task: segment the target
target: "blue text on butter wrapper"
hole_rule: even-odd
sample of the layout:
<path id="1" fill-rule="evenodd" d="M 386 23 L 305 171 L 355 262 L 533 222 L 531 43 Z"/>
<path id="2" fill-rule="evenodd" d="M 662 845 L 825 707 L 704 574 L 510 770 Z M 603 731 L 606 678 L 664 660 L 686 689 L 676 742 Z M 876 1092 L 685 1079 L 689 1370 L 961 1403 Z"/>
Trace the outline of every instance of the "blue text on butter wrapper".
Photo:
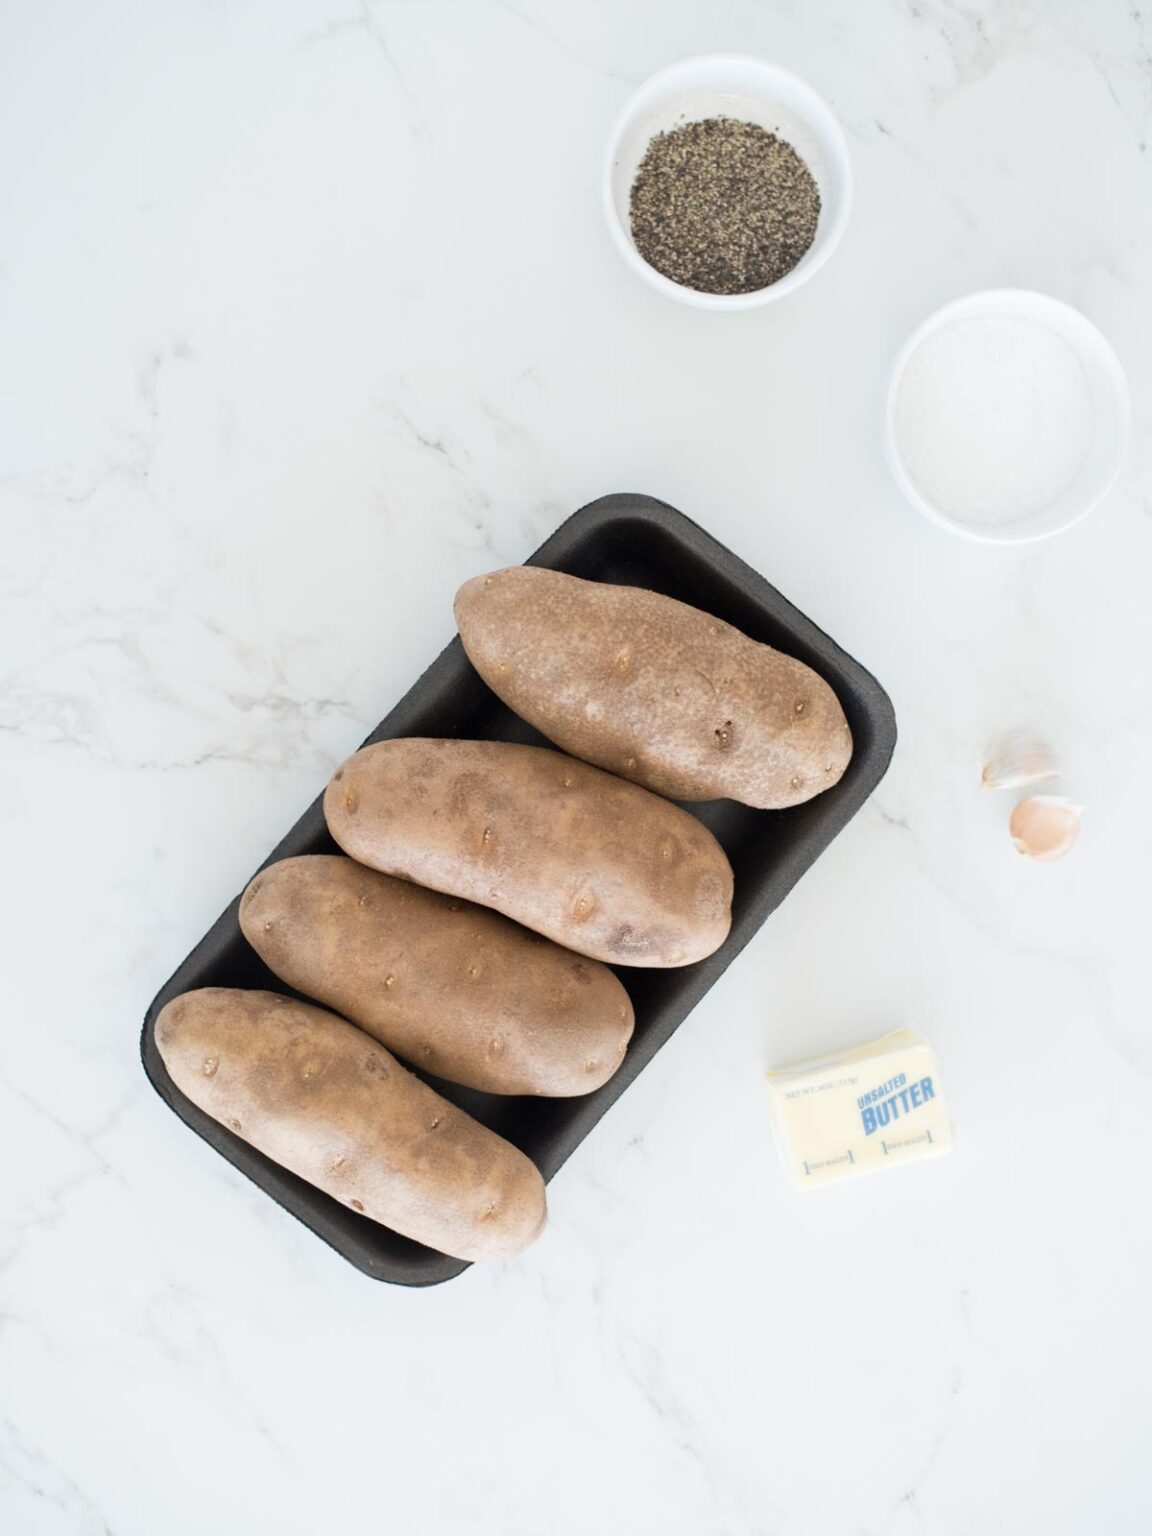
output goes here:
<path id="1" fill-rule="evenodd" d="M 905 1074 L 900 1074 L 857 1098 L 865 1134 L 870 1135 L 924 1104 L 935 1097 L 932 1077 L 925 1077 L 909 1084 Z"/>

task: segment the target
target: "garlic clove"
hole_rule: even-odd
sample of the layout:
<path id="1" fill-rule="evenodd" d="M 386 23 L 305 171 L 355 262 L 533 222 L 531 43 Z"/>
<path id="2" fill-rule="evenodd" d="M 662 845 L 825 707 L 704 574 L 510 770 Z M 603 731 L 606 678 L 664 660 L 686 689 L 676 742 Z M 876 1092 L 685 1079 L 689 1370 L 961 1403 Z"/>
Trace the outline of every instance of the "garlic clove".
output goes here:
<path id="1" fill-rule="evenodd" d="M 993 749 L 983 767 L 981 778 L 981 789 L 1019 788 L 1059 776 L 1059 765 L 1055 754 L 1048 745 L 1026 732 L 1018 731 L 1005 736 Z"/>
<path id="2" fill-rule="evenodd" d="M 1008 825 L 1014 845 L 1019 852 L 1038 861 L 1052 861 L 1062 856 L 1071 848 L 1079 833 L 1083 807 L 1063 797 L 1040 795 L 1024 799 L 1014 808 Z"/>

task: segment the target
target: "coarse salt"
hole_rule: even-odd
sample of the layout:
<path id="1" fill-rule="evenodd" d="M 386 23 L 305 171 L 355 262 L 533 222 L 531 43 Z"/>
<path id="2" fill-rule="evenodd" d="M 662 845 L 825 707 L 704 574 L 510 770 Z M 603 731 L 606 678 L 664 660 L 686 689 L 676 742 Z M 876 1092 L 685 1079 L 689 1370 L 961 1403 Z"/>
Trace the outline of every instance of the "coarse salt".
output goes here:
<path id="1" fill-rule="evenodd" d="M 926 337 L 909 358 L 898 381 L 893 424 L 896 448 L 905 471 L 922 498 L 947 517 L 978 527 L 1005 526 L 1049 508 L 1077 481 L 1093 442 L 1093 404 L 1085 371 L 1073 348 L 1049 326 L 1031 319 L 992 316 L 957 321 Z"/>

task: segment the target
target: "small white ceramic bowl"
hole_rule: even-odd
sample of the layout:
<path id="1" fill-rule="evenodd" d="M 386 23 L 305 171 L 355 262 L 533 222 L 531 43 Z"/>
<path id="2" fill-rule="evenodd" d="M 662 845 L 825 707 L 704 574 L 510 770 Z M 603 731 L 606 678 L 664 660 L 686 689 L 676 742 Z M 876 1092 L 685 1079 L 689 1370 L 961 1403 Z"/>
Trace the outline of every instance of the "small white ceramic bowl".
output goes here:
<path id="1" fill-rule="evenodd" d="M 1025 289 L 997 289 L 973 293 L 947 304 L 927 318 L 910 336 L 895 360 L 887 393 L 884 438 L 887 461 L 895 481 L 911 504 L 929 520 L 961 537 L 982 543 L 1017 544 L 1042 540 L 1078 522 L 1101 501 L 1115 482 L 1126 455 L 1130 431 L 1130 402 L 1126 377 L 1114 350 L 1097 328 L 1077 309 L 1048 295 Z M 926 339 L 958 321 L 1005 317 L 1040 322 L 1061 337 L 1072 349 L 1082 364 L 1092 402 L 1094 422 L 1089 450 L 1076 480 L 1055 502 L 1018 520 L 993 525 L 968 523 L 932 504 L 913 481 L 902 460 L 895 421 L 900 382 L 907 364 Z"/>
<path id="2" fill-rule="evenodd" d="M 684 60 L 651 77 L 629 98 L 611 134 L 605 163 L 603 192 L 605 215 L 613 239 L 628 265 L 658 292 L 693 306 L 714 310 L 744 310 L 781 299 L 805 283 L 826 261 L 843 234 L 851 203 L 851 167 L 844 133 L 828 105 L 806 81 L 766 61 L 740 55 L 707 55 Z M 709 294 L 681 285 L 655 270 L 639 253 L 631 235 L 629 208 L 631 187 L 649 143 L 655 135 L 690 122 L 722 115 L 755 123 L 790 143 L 808 166 L 820 191 L 821 209 L 814 241 L 798 264 L 780 280 L 763 289 L 736 295 Z"/>

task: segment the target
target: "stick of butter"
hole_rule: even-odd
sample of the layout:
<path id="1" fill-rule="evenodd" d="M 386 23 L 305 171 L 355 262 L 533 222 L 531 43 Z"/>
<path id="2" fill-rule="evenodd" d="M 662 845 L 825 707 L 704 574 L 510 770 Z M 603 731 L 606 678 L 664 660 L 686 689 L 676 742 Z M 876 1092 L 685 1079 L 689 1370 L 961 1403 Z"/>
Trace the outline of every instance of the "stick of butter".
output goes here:
<path id="1" fill-rule="evenodd" d="M 952 1131 L 939 1087 L 935 1057 L 926 1042 L 914 1031 L 904 1029 L 857 1048 L 816 1058 L 768 1073 L 772 1122 L 777 1144 L 796 1188 L 803 1189 L 897 1163 L 940 1155 L 952 1145 Z"/>

